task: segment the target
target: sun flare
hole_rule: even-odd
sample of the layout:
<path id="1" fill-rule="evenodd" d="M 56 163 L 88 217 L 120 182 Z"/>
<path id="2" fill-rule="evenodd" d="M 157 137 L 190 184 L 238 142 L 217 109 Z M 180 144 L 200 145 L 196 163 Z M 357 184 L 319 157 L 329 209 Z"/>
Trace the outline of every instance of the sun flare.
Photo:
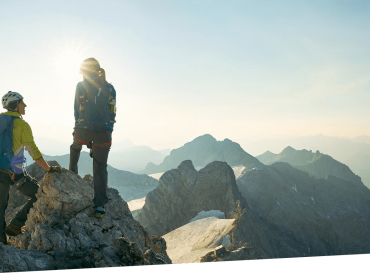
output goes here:
<path id="1" fill-rule="evenodd" d="M 79 68 L 83 60 L 87 58 L 87 53 L 85 49 L 80 45 L 82 44 L 77 44 L 73 42 L 64 42 L 64 44 L 61 44 L 56 47 L 52 48 L 51 60 L 52 66 L 53 71 L 58 75 L 74 75 L 79 72 Z"/>

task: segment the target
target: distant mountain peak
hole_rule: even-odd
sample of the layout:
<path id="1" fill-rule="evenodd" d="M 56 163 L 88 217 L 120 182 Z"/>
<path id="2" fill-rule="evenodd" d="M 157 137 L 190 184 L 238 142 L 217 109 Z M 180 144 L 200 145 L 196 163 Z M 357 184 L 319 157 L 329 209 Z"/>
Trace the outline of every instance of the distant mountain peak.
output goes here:
<path id="1" fill-rule="evenodd" d="M 296 152 L 296 150 L 290 146 L 288 146 L 280 153 L 286 155 L 286 154 L 290 154 L 294 152 Z"/>
<path id="2" fill-rule="evenodd" d="M 218 142 L 213 136 L 209 134 L 205 134 L 197 137 L 193 140 L 184 144 L 184 146 L 203 145 L 207 146 L 209 145 L 213 145 L 217 143 Z"/>
<path id="3" fill-rule="evenodd" d="M 149 174 L 167 171 L 176 167 L 184 160 L 191 160 L 196 167 L 202 167 L 214 161 L 223 161 L 232 166 L 242 165 L 248 168 L 259 167 L 263 165 L 259 160 L 250 155 L 241 148 L 241 145 L 227 138 L 222 141 L 217 141 L 214 137 L 209 134 L 205 134 L 196 138 L 192 141 L 179 148 L 172 150 L 169 156 L 164 159 L 162 163 L 158 165 L 154 164 L 148 163 L 145 169 L 145 173 Z"/>
<path id="4" fill-rule="evenodd" d="M 193 141 L 204 140 L 218 141 L 211 135 L 209 134 L 205 134 L 200 136 L 199 136 L 194 139 Z"/>

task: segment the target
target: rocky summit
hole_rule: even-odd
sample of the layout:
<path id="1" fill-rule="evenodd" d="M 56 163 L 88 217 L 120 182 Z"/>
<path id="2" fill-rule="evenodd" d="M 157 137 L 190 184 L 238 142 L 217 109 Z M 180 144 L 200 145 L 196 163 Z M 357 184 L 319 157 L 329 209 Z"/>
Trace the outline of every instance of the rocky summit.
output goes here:
<path id="1" fill-rule="evenodd" d="M 241 195 L 236 184 L 234 172 L 227 163 L 216 161 L 209 164 L 204 168 L 197 172 L 190 160 L 185 160 L 175 169 L 168 171 L 162 175 L 159 181 L 159 186 L 148 194 L 144 205 L 137 219 L 151 233 L 157 235 L 163 235 L 186 224 L 200 212 L 203 211 L 218 210 L 225 213 L 225 219 L 233 219 L 236 212 L 237 203 L 244 205 L 244 200 Z"/>
<path id="2" fill-rule="evenodd" d="M 119 195 L 116 189 L 108 188 L 107 193 L 109 200 L 105 206 L 107 213 L 103 218 L 95 218 L 92 201 L 94 191 L 91 177 L 86 175 L 84 179 L 70 171 L 63 169 L 62 173 L 48 173 L 43 177 L 37 195 L 38 199 L 30 211 L 22 234 L 11 238 L 7 242 L 12 246 L 0 244 L 0 270 L 4 272 L 17 271 L 103 267 L 160 264 L 172 263 L 166 252 L 166 243 L 163 238 L 155 236 L 149 236 L 148 232 L 133 218 L 127 204 Z"/>
<path id="3" fill-rule="evenodd" d="M 208 164 L 215 161 L 223 161 L 232 166 L 245 166 L 248 170 L 254 168 L 261 168 L 263 165 L 260 161 L 243 150 L 239 144 L 227 139 L 218 142 L 212 135 L 207 134 L 196 138 L 192 141 L 177 149 L 172 150 L 169 156 L 165 157 L 162 163 L 158 165 L 152 163 L 148 163 L 145 169 L 145 173 L 148 174 L 163 172 L 176 168 L 185 160 L 191 160 L 196 169 L 203 168 Z"/>

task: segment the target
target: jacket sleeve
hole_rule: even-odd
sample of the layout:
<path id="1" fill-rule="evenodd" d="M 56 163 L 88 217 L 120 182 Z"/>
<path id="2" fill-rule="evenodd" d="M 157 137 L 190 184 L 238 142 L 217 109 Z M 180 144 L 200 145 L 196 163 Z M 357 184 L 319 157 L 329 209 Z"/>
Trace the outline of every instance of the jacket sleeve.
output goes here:
<path id="1" fill-rule="evenodd" d="M 21 144 L 25 146 L 25 148 L 33 159 L 36 160 L 40 159 L 42 156 L 42 155 L 35 143 L 34 140 L 33 136 L 32 131 L 28 123 L 24 121 L 23 123 L 22 121 L 21 143 Z"/>

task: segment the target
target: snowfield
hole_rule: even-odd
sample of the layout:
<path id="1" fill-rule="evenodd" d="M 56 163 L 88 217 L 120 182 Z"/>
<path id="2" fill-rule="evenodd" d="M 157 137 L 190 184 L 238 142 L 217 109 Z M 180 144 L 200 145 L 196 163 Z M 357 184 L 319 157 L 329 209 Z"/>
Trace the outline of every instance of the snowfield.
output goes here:
<path id="1" fill-rule="evenodd" d="M 149 174 L 147 175 L 155 179 L 159 180 L 160 178 L 165 172 L 161 172 L 159 173 Z"/>
<path id="2" fill-rule="evenodd" d="M 246 166 L 235 166 L 231 168 L 233 169 L 235 176 L 235 178 L 238 179 L 243 171 L 244 171 L 245 167 Z"/>
<path id="3" fill-rule="evenodd" d="M 230 245 L 230 240 L 229 233 L 233 227 L 234 219 L 219 219 L 215 217 L 210 217 L 201 219 L 187 224 L 162 236 L 166 241 L 168 254 L 174 264 L 185 263 L 196 263 L 200 261 L 203 256 L 212 251 L 219 246 L 223 244 L 227 247 Z"/>

